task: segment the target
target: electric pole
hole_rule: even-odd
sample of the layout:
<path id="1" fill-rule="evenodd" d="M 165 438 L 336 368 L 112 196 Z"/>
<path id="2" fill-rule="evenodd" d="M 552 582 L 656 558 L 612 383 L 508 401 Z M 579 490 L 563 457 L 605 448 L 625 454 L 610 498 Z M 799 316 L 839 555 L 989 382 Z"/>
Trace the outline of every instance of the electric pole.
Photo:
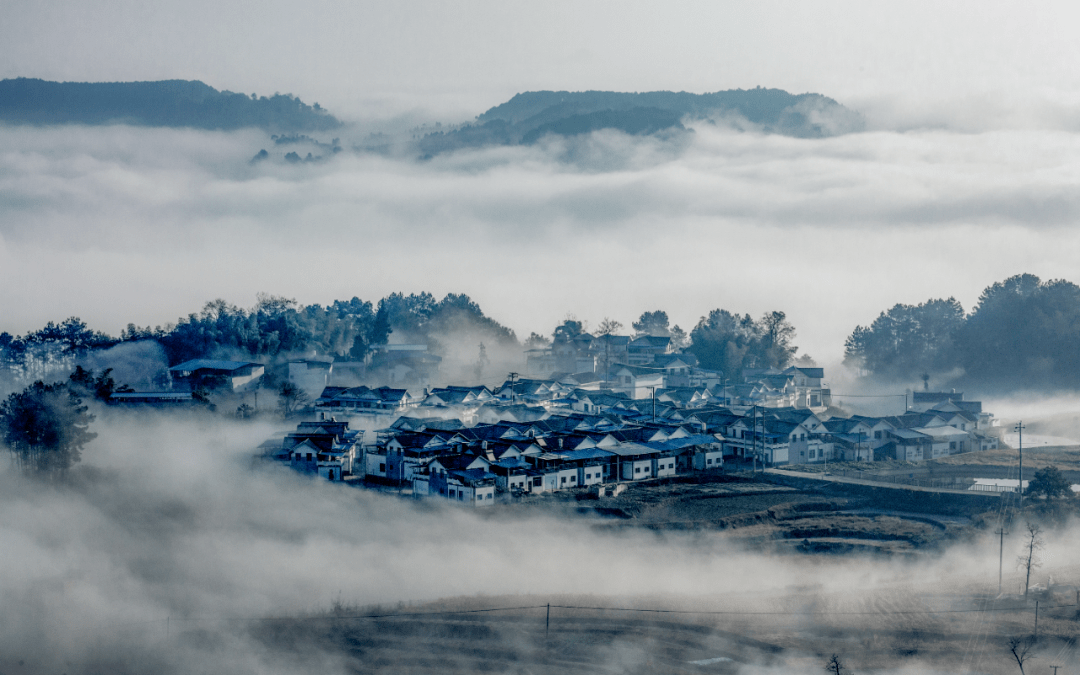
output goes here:
<path id="1" fill-rule="evenodd" d="M 512 405 L 514 405 L 516 401 L 515 392 L 515 379 L 519 374 L 515 372 L 510 372 L 509 376 L 511 383 L 511 387 Z"/>
<path id="2" fill-rule="evenodd" d="M 1018 432 L 1019 436 L 1019 507 L 1022 512 L 1023 506 L 1024 488 L 1023 484 L 1022 433 L 1023 429 L 1025 428 L 1021 420 L 1013 429 Z"/>
<path id="3" fill-rule="evenodd" d="M 656 420 L 656 409 L 655 386 L 649 386 L 652 403 L 652 420 L 655 424 Z"/>
<path id="4" fill-rule="evenodd" d="M 999 555 L 999 597 L 1002 592 L 1002 581 L 1003 559 L 1003 536 L 1008 533 L 1001 526 L 998 532 L 1000 538 Z"/>

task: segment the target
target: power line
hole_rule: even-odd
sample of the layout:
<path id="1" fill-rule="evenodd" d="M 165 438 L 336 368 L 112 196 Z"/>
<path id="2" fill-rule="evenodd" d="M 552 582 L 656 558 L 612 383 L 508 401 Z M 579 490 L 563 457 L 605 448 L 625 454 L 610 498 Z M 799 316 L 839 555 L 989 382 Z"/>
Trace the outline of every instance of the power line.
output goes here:
<path id="1" fill-rule="evenodd" d="M 188 622 L 261 622 L 284 621 L 323 621 L 403 618 L 478 614 L 553 608 L 573 610 L 711 616 L 849 616 L 932 615 L 1027 611 L 1028 607 L 1019 607 L 988 609 L 982 608 L 935 610 L 865 611 L 796 611 L 788 610 L 766 611 L 730 610 L 688 610 L 645 608 L 587 606 L 545 604 L 537 605 L 456 610 L 381 613 L 375 614 L 333 614 L 314 616 L 239 617 L 174 617 L 110 625 L 109 627 L 122 627 L 181 621 Z M 1074 604 L 1063 604 L 1040 608 L 1043 610 L 1077 606 Z"/>

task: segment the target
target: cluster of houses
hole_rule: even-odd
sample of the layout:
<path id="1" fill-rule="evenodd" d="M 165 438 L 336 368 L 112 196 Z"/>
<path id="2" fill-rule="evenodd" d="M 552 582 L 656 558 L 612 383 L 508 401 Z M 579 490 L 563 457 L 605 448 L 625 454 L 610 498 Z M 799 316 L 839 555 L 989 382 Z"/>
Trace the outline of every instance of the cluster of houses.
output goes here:
<path id="1" fill-rule="evenodd" d="M 633 382 L 607 388 L 591 388 L 573 378 L 508 380 L 493 392 L 485 386 L 453 386 L 430 389 L 413 398 L 406 389 L 327 386 L 315 403 L 316 421 L 303 422 L 291 433 L 264 446 L 266 454 L 297 469 L 334 481 L 348 480 L 401 487 L 417 495 L 483 507 L 502 498 L 572 489 L 609 489 L 612 485 L 723 469 L 727 465 L 768 467 L 841 461 L 925 460 L 971 451 L 997 449 L 992 415 L 959 393 L 915 392 L 911 408 L 898 416 L 829 417 L 821 407 L 821 369 L 749 372 L 741 384 L 653 388 L 647 397 L 637 397 Z M 378 428 L 365 432 L 350 429 L 346 418 L 374 424 Z M 738 386 L 760 397 L 731 392 Z"/>

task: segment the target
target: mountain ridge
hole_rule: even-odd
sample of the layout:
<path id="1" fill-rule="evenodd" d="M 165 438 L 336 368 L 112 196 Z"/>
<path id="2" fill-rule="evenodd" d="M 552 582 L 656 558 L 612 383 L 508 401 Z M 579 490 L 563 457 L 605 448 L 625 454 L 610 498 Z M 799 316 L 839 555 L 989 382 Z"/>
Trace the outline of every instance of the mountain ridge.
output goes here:
<path id="1" fill-rule="evenodd" d="M 231 130 L 254 127 L 274 131 L 326 131 L 340 127 L 341 123 L 317 104 L 309 106 L 290 94 L 259 97 L 219 90 L 198 80 L 170 80 L 127 82 L 58 82 L 22 77 L 0 80 L 0 122 L 37 125 L 84 124 L 90 125 L 129 124 L 140 126 L 195 128 L 215 130 Z"/>
<path id="2" fill-rule="evenodd" d="M 520 93 L 478 115 L 474 123 L 449 131 L 430 134 L 418 141 L 422 154 L 427 157 L 461 148 L 491 145 L 529 145 L 546 135 L 566 136 L 603 129 L 614 129 L 633 134 L 653 134 L 666 130 L 685 131 L 682 120 L 702 120 L 715 123 L 721 122 L 739 128 L 803 138 L 821 138 L 860 131 L 866 126 L 860 114 L 821 94 L 809 93 L 794 95 L 783 90 L 759 88 L 746 90 L 738 89 L 701 94 L 665 91 L 641 92 L 616 92 L 593 90 L 581 92 L 557 91 L 533 91 Z"/>

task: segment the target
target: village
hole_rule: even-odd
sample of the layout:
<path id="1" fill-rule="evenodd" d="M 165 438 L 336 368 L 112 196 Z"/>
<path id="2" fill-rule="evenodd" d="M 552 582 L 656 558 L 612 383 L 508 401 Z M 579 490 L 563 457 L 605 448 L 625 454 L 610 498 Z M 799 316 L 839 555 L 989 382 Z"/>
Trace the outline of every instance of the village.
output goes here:
<path id="1" fill-rule="evenodd" d="M 349 386 L 337 383 L 334 362 L 300 359 L 289 362 L 289 380 L 318 393 L 295 429 L 260 446 L 260 456 L 326 480 L 399 490 L 416 498 L 440 499 L 471 506 L 486 506 L 531 495 L 568 490 L 590 490 L 601 496 L 617 495 L 630 483 L 691 475 L 835 462 L 923 461 L 969 452 L 998 449 L 999 437 L 993 415 L 958 392 L 915 391 L 901 414 L 884 416 L 843 415 L 835 406 L 822 367 L 792 366 L 782 369 L 746 369 L 735 383 L 720 373 L 700 369 L 692 354 L 682 353 L 665 337 L 585 336 L 526 353 L 529 378 L 511 372 L 501 385 L 423 386 L 437 375 L 438 360 L 421 345 L 398 345 L 378 352 L 393 355 L 391 368 L 381 372 L 399 386 Z M 233 366 L 241 384 L 249 384 L 255 364 L 205 363 L 176 367 L 189 376 Z M 348 377 L 356 376 L 355 365 L 346 365 Z"/>

